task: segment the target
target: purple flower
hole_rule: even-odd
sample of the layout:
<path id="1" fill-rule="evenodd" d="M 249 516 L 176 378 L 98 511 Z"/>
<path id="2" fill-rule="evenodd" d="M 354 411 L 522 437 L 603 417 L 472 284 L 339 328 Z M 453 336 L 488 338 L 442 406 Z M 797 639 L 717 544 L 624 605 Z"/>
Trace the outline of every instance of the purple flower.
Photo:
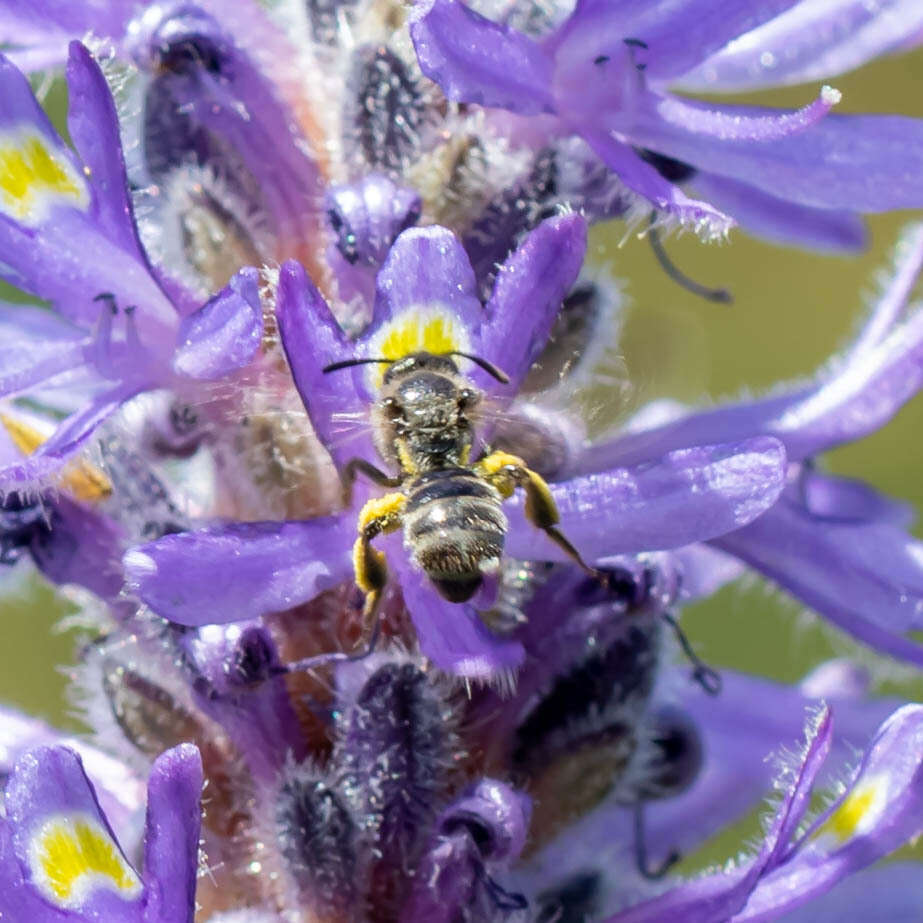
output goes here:
<path id="1" fill-rule="evenodd" d="M 398 463 L 388 447 L 375 447 L 367 434 L 341 441 L 338 422 L 364 415 L 376 402 L 383 369 L 376 363 L 325 373 L 331 364 L 365 358 L 394 360 L 412 353 L 459 354 L 460 366 L 473 385 L 490 400 L 509 400 L 544 346 L 562 298 L 576 276 L 585 246 L 583 221 L 573 216 L 549 220 L 531 233 L 500 269 L 491 299 L 482 307 L 468 259 L 458 241 L 444 228 L 409 230 L 400 235 L 378 276 L 373 322 L 357 341 L 349 340 L 300 266 L 286 263 L 280 276 L 277 314 L 283 345 L 313 427 L 341 469 L 354 457 L 369 464 Z M 761 438 L 684 448 L 639 460 L 629 467 L 604 469 L 553 484 L 550 490 L 560 513 L 560 530 L 589 561 L 620 553 L 676 547 L 737 529 L 767 510 L 778 496 L 784 474 L 784 456 L 775 438 Z M 232 621 L 292 607 L 349 578 L 356 514 L 350 510 L 336 516 L 302 522 L 233 525 L 166 538 L 128 553 L 125 564 L 130 586 L 156 613 L 182 624 L 195 625 L 215 622 L 215 586 L 221 586 L 220 621 Z M 415 553 L 407 538 L 403 548 L 386 545 L 423 652 L 441 667 L 463 675 L 482 676 L 517 665 L 523 657 L 520 644 L 491 635 L 472 605 L 444 600 L 404 552 Z M 528 521 L 520 497 L 512 500 L 505 548 L 512 557 L 568 561 L 567 555 Z M 467 355 L 500 368 L 509 381 L 499 382 L 475 362 L 465 367 Z M 490 440 L 489 421 L 474 435 Z M 471 602 L 489 609 L 490 598 Z"/>
<path id="2" fill-rule="evenodd" d="M 423 71 L 453 100 L 511 112 L 518 118 L 492 121 L 516 140 L 579 135 L 635 196 L 668 221 L 695 229 L 704 237 L 721 236 L 736 221 L 770 239 L 830 248 L 854 247 L 863 240 L 856 214 L 921 205 L 917 182 L 923 145 L 923 122 L 892 116 L 825 116 L 841 95 L 825 86 L 816 101 L 795 112 L 694 102 L 669 94 L 668 86 L 706 88 L 711 92 L 809 79 L 845 70 L 911 37 L 919 27 L 919 12 L 898 12 L 891 4 L 871 10 L 859 3 L 813 4 L 785 0 L 761 5 L 744 0 L 723 6 L 693 0 L 678 4 L 584 0 L 563 22 L 553 16 L 528 31 L 485 18 L 458 0 L 427 0 L 415 6 L 410 30 Z M 688 198 L 677 183 L 698 191 L 708 202 Z M 778 69 L 759 63 L 780 60 Z M 811 39 L 797 38 L 802 28 Z"/>
<path id="3" fill-rule="evenodd" d="M 63 746 L 41 746 L 26 751 L 15 761 L 4 789 L 5 814 L 0 823 L 0 913 L 11 918 L 55 921 L 118 920 L 154 923 L 193 921 L 202 781 L 201 763 L 196 747 L 186 744 L 165 753 L 154 763 L 148 783 L 147 813 L 143 838 L 143 870 L 141 874 L 129 863 L 75 751 Z"/>
<path id="4" fill-rule="evenodd" d="M 163 387 L 185 388 L 227 375 L 250 362 L 261 344 L 262 318 L 256 269 L 241 269 L 224 289 L 200 307 L 184 289 L 152 267 L 138 237 L 129 197 L 114 105 L 102 73 L 84 46 L 72 44 L 67 72 L 71 98 L 69 128 L 77 153 L 66 147 L 38 105 L 25 78 L 7 61 L 0 63 L 4 105 L 0 117 L 0 151 L 5 169 L 0 201 L 0 246 L 3 250 L 2 278 L 54 304 L 55 313 L 29 308 L 10 309 L 4 322 L 5 336 L 0 356 L 0 396 L 22 395 L 66 378 L 85 398 L 45 441 L 13 416 L 1 420 L 17 449 L 31 457 L 7 462 L 0 474 L 6 488 L 28 489 L 48 480 L 86 443 L 98 425 L 136 394 Z"/>
<path id="5" fill-rule="evenodd" d="M 608 918 L 613 923 L 682 919 L 697 920 L 769 920 L 810 900 L 842 878 L 865 867 L 908 837 L 916 836 L 922 830 L 920 740 L 922 712 L 919 706 L 906 706 L 893 714 L 877 733 L 859 767 L 843 794 L 805 829 L 801 829 L 815 780 L 829 751 L 833 719 L 829 710 L 820 712 L 810 730 L 800 766 L 792 773 L 758 854 L 729 873 L 720 872 L 694 880 Z"/>
<path id="6" fill-rule="evenodd" d="M 202 842 L 209 874 L 199 879 L 194 898 L 209 923 L 231 920 L 246 907 L 256 920 L 280 920 L 273 907 L 348 917 L 370 904 L 401 920 L 527 920 L 562 909 L 603 919 L 619 905 L 652 920 L 665 900 L 714 909 L 716 901 L 760 909 L 783 894 L 786 909 L 820 893 L 848 872 L 882 855 L 919 830 L 919 708 L 900 709 L 881 729 L 842 797 L 789 849 L 825 753 L 833 769 L 823 784 L 842 776 L 842 766 L 896 705 L 865 698 L 866 679 L 855 665 L 831 662 L 794 688 L 727 672 L 725 696 L 710 697 L 665 657 L 662 613 L 676 589 L 666 554 L 644 565 L 629 558 L 612 565 L 608 589 L 569 566 L 535 570 L 504 596 L 504 605 L 523 607 L 528 620 L 519 636 L 528 655 L 514 696 L 482 685 L 461 696 L 456 685 L 400 650 L 381 650 L 359 661 L 321 667 L 327 678 L 296 685 L 277 673 L 278 648 L 314 638 L 321 626 L 290 618 L 268 620 L 265 626 L 213 627 L 191 632 L 162 631 L 154 622 L 136 618 L 133 636 L 119 635 L 88 650 L 79 680 L 93 721 L 129 766 L 143 765 L 179 737 L 197 744 L 207 780 Z M 142 834 L 143 775 L 83 743 L 61 739 L 37 722 L 6 713 L 0 726 L 0 775 L 9 775 L 0 896 L 21 913 L 59 907 L 62 919 L 83 919 L 93 911 L 160 923 L 190 918 L 195 880 L 201 764 L 194 748 L 185 744 L 154 761 Z M 656 888 L 634 871 L 632 818 L 643 805 L 647 822 L 642 845 L 655 861 L 674 848 L 688 849 L 756 804 L 773 777 L 764 757 L 776 744 L 797 738 L 805 709 L 822 695 L 838 715 L 836 735 L 827 719 L 806 754 L 805 768 L 779 777 L 788 813 L 777 843 L 741 874 L 682 884 L 648 905 Z M 30 847 L 49 831 L 49 815 L 75 835 L 100 838 L 110 859 L 103 870 L 81 858 L 69 867 L 72 897 L 49 897 L 47 880 L 63 878 Z M 123 859 L 144 839 L 143 875 Z M 95 796 L 72 749 L 76 748 L 100 786 Z M 797 875 L 806 865 L 824 870 L 819 879 Z M 501 779 L 513 775 L 532 797 Z"/>
<path id="7" fill-rule="evenodd" d="M 616 429 L 592 437 L 570 401 L 617 339 L 619 297 L 585 261 L 588 221 L 642 216 L 720 234 L 736 218 L 762 235 L 840 248 L 860 242 L 859 213 L 919 202 L 917 121 L 829 115 L 835 90 L 795 113 L 702 105 L 673 90 L 736 89 L 822 77 L 921 40 L 923 21 L 911 3 L 776 2 L 476 0 L 478 13 L 452 0 L 429 0 L 406 12 L 378 0 L 97 4 L 0 1 L 0 43 L 27 72 L 69 56 L 69 147 L 53 129 L 13 64 L 0 65 L 0 274 L 51 304 L 0 311 L 0 564 L 36 570 L 77 606 L 81 631 L 70 695 L 92 737 L 66 737 L 14 711 L 0 712 L 0 915 L 5 919 L 249 923 L 302 919 L 515 923 L 588 920 L 759 920 L 814 912 L 844 920 L 915 910 L 917 865 L 872 865 L 921 832 L 921 708 L 869 694 L 872 673 L 846 658 L 821 664 L 794 685 L 707 666 L 683 629 L 681 608 L 754 569 L 875 650 L 921 664 L 922 556 L 905 508 L 858 481 L 826 474 L 821 454 L 877 430 L 921 387 L 921 319 L 909 299 L 923 260 L 923 230 L 911 226 L 870 319 L 844 354 L 804 384 L 706 410 L 656 402 Z M 675 860 L 754 811 L 774 784 L 777 805 L 750 857 L 686 882 L 673 874 Z M 791 754 L 808 714 L 807 743 Z"/>
<path id="8" fill-rule="evenodd" d="M 783 442 L 789 464 L 787 484 L 777 504 L 746 527 L 711 540 L 714 547 L 733 555 L 764 574 L 855 638 L 892 656 L 923 664 L 923 649 L 904 635 L 921 627 L 921 545 L 907 530 L 911 517 L 904 508 L 860 482 L 825 475 L 814 466 L 815 456 L 836 446 L 862 438 L 887 422 L 923 383 L 923 315 L 908 302 L 923 261 L 923 227 L 911 225 L 897 247 L 893 272 L 854 342 L 809 383 L 759 399 L 698 411 L 670 408 L 658 419 L 630 421 L 625 430 L 588 448 L 568 473 L 580 473 L 607 465 L 631 465 L 641 459 L 700 442 L 735 441 L 766 433 Z"/>

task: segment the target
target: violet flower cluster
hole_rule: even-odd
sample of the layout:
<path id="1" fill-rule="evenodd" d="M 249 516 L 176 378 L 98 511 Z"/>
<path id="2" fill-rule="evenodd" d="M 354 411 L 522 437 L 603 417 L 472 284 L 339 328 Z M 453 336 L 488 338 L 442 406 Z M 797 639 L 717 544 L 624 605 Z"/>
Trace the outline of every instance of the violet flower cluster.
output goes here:
<path id="1" fill-rule="evenodd" d="M 863 243 L 862 213 L 923 206 L 923 121 L 893 116 L 831 114 L 840 94 L 826 84 L 796 112 L 700 102 L 683 95 L 824 80 L 923 38 L 923 10 L 917 0 L 477 0 L 362 0 L 0 3 L 0 278 L 43 303 L 0 312 L 0 566 L 33 569 L 79 603 L 86 634 L 69 677 L 89 735 L 72 738 L 12 710 L 0 712 L 0 921 L 531 923 L 907 919 L 923 901 L 918 862 L 877 862 L 923 832 L 923 707 L 871 695 L 868 671 L 846 659 L 821 664 L 794 687 L 702 664 L 681 627 L 681 605 L 708 596 L 748 570 L 758 573 L 874 653 L 923 668 L 923 552 L 905 507 L 860 481 L 825 474 L 819 455 L 876 431 L 923 387 L 923 312 L 911 299 L 923 262 L 923 223 L 906 228 L 868 318 L 850 346 L 809 381 L 761 397 L 705 409 L 658 401 L 593 439 L 566 401 L 611 343 L 614 292 L 585 269 L 588 225 L 614 219 L 649 232 L 690 227 L 707 242 L 739 225 L 771 241 L 844 251 Z M 726 866 L 686 880 L 674 861 L 758 806 L 774 785 L 776 795 L 759 840 Z M 425 537 L 449 577 L 471 577 L 459 547 L 503 547 L 476 560 L 474 588 L 463 601 L 447 598 L 422 562 Z M 67 141 L 44 113 L 28 79 L 41 73 L 67 80 Z"/>

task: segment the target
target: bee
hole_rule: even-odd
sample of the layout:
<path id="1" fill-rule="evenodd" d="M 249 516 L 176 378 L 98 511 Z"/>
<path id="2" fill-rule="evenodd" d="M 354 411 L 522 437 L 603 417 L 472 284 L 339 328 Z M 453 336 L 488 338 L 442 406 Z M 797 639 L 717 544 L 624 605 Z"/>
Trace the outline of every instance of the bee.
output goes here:
<path id="1" fill-rule="evenodd" d="M 403 529 L 405 548 L 443 598 L 455 604 L 471 600 L 488 575 L 499 570 L 508 523 L 501 504 L 520 486 L 526 492 L 525 515 L 589 574 L 598 576 L 558 528 L 559 514 L 548 484 L 519 457 L 502 451 L 489 452 L 472 465 L 470 461 L 474 437 L 471 415 L 483 396 L 460 372 L 453 356 L 471 360 L 500 383 L 508 383 L 507 375 L 483 358 L 456 351 L 448 353 L 415 352 L 397 359 L 365 358 L 344 360 L 327 366 L 324 373 L 367 363 L 386 363 L 380 396 L 372 411 L 376 447 L 382 459 L 398 473 L 391 476 L 363 459 L 351 459 L 342 472 L 345 504 L 351 501 L 353 484 L 360 473 L 379 486 L 398 489 L 367 502 L 360 512 L 353 558 L 356 583 L 366 594 L 366 616 L 375 612 L 388 578 L 384 554 L 371 546 L 377 536 Z"/>

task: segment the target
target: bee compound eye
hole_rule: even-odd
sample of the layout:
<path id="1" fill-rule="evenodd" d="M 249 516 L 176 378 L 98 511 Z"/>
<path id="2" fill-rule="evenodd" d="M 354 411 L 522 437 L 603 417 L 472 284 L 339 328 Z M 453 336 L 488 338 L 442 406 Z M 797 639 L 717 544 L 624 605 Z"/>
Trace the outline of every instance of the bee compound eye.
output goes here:
<path id="1" fill-rule="evenodd" d="M 393 397 L 386 397 L 380 402 L 380 406 L 387 418 L 392 421 L 396 421 L 402 418 L 403 414 L 403 406 L 397 398 Z"/>
<path id="2" fill-rule="evenodd" d="M 476 405 L 480 399 L 480 396 L 478 392 L 471 388 L 464 388 L 459 392 L 458 403 L 459 408 L 466 408 Z"/>

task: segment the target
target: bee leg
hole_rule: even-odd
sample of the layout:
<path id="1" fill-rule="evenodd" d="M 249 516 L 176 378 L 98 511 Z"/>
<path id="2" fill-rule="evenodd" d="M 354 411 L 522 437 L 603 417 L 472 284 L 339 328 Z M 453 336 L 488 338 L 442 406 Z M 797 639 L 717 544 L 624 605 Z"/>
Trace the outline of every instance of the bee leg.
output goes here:
<path id="1" fill-rule="evenodd" d="M 560 517 L 555 501 L 548 485 L 540 475 L 527 467 L 521 458 L 497 450 L 485 457 L 474 467 L 496 487 L 505 499 L 511 496 L 515 487 L 521 487 L 526 491 L 525 514 L 529 521 L 541 530 L 587 573 L 606 584 L 606 577 L 585 562 L 579 552 L 557 527 Z"/>
<path id="2" fill-rule="evenodd" d="M 639 801 L 634 806 L 634 855 L 637 870 L 642 877 L 651 881 L 659 880 L 678 862 L 681 857 L 677 850 L 672 850 L 657 866 L 652 866 L 647 851 L 644 817 L 644 801 Z"/>
<path id="3" fill-rule="evenodd" d="M 344 508 L 351 506 L 353 486 L 359 474 L 363 474 L 371 481 L 379 486 L 391 488 L 399 487 L 401 483 L 400 477 L 392 477 L 365 460 L 360 458 L 353 458 L 346 465 L 340 473 L 342 488 L 342 496 Z"/>
<path id="4" fill-rule="evenodd" d="M 390 493 L 379 498 L 375 498 L 367 502 L 359 514 L 358 527 L 359 534 L 353 549 L 353 561 L 356 583 L 366 594 L 364 617 L 367 623 L 375 618 L 388 577 L 387 566 L 384 554 L 372 547 L 371 542 L 379 535 L 395 531 L 402 526 L 402 511 L 407 499 L 400 493 Z"/>

